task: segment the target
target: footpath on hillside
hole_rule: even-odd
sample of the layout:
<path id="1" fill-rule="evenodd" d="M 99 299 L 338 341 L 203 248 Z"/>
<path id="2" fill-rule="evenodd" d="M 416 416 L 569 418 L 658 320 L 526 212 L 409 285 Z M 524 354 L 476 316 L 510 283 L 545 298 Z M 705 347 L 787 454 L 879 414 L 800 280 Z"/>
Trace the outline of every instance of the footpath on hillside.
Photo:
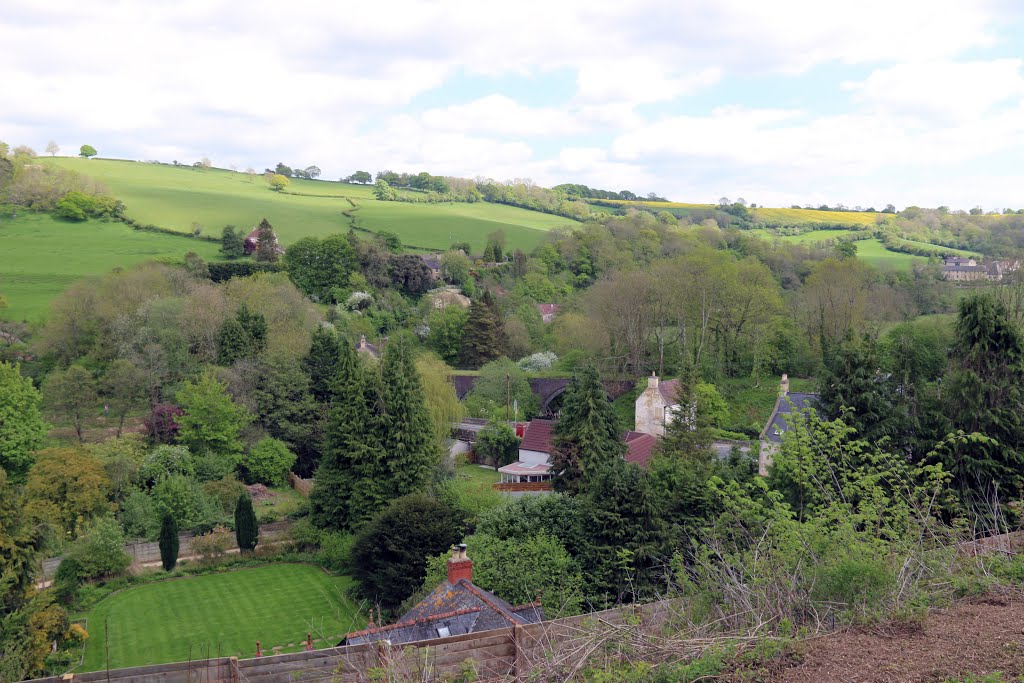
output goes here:
<path id="1" fill-rule="evenodd" d="M 786 660 L 769 667 L 772 672 L 763 680 L 769 683 L 888 683 L 981 680 L 983 676 L 1000 673 L 1004 676 L 991 680 L 1016 681 L 1024 672 L 1024 593 L 1017 592 L 985 596 L 958 603 L 946 609 L 933 609 L 921 622 L 905 622 L 844 631 L 805 641 L 796 647 L 796 652 Z"/>

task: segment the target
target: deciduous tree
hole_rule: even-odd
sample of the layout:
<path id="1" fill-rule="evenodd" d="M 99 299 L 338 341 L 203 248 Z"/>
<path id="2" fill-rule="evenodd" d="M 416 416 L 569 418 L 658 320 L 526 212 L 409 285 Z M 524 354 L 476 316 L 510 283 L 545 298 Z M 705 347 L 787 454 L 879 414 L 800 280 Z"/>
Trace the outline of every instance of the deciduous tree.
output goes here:
<path id="1" fill-rule="evenodd" d="M 198 456 L 218 456 L 235 463 L 243 448 L 240 438 L 242 429 L 252 420 L 251 414 L 244 408 L 236 404 L 227 392 L 224 384 L 216 379 L 211 373 L 205 372 L 195 381 L 186 381 L 177 395 L 177 401 L 185 412 L 176 419 L 179 425 L 178 440 Z"/>
<path id="2" fill-rule="evenodd" d="M 89 519 L 109 509 L 107 498 L 110 488 L 110 482 L 99 459 L 81 448 L 58 448 L 40 451 L 36 462 L 29 474 L 26 486 L 26 491 L 31 501 L 30 506 L 38 518 L 46 519 L 60 526 L 67 534 L 74 536 Z"/>
<path id="3" fill-rule="evenodd" d="M 97 155 L 97 151 L 92 145 L 85 144 L 80 147 L 80 151 L 79 156 L 86 158 L 89 158 Z"/>
<path id="4" fill-rule="evenodd" d="M 66 369 L 56 371 L 47 378 L 43 387 L 44 395 L 50 408 L 70 421 L 75 430 L 79 443 L 84 443 L 83 429 L 94 419 L 98 401 L 97 385 L 92 373 L 77 364 Z"/>
<path id="5" fill-rule="evenodd" d="M 501 467 L 515 461 L 518 455 L 519 440 L 514 431 L 507 423 L 492 420 L 487 426 L 478 433 L 476 442 L 474 446 L 476 451 L 484 460 L 492 465 L 496 471 Z"/>
<path id="6" fill-rule="evenodd" d="M 114 416 L 118 418 L 117 437 L 121 437 L 125 418 L 131 411 L 143 408 L 147 404 L 148 386 L 147 379 L 144 372 L 130 360 L 121 358 L 114 361 L 107 368 L 102 381 L 104 397 L 112 408 Z"/>
<path id="7" fill-rule="evenodd" d="M 23 481 L 34 460 L 33 452 L 41 446 L 48 427 L 41 417 L 42 393 L 34 387 L 31 379 L 21 375 L 19 366 L 0 361 L 0 469 L 6 470 L 11 481 Z"/>

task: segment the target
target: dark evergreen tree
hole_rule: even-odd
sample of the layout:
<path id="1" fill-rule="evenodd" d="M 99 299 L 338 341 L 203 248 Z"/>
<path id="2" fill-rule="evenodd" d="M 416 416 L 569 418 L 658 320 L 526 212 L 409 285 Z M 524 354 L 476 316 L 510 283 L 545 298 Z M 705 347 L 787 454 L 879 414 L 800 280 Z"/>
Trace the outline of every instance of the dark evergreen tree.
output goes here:
<path id="1" fill-rule="evenodd" d="M 249 356 L 252 346 L 252 340 L 248 333 L 236 317 L 226 319 L 217 336 L 217 364 L 224 366 L 230 366 L 239 360 Z"/>
<path id="2" fill-rule="evenodd" d="M 338 355 L 330 405 L 324 436 L 323 452 L 310 498 L 312 523 L 318 527 L 334 529 L 349 529 L 366 519 L 382 507 L 386 499 L 381 489 L 382 483 L 377 477 L 385 475 L 379 433 L 380 384 L 374 373 L 365 372 L 353 345 L 343 336 L 337 346 Z"/>
<path id="3" fill-rule="evenodd" d="M 980 294 L 961 300 L 945 390 L 946 414 L 951 417 L 954 427 L 968 433 L 978 433 L 990 438 L 983 442 L 965 443 L 946 450 L 944 456 L 946 468 L 954 474 L 956 484 L 965 499 L 985 504 L 995 499 L 1005 502 L 1015 500 L 1021 495 L 1024 471 L 1024 346 L 1019 329 L 1010 320 L 1004 305 L 989 294 Z"/>
<path id="4" fill-rule="evenodd" d="M 271 225 L 264 217 L 258 226 L 257 239 L 257 244 L 255 254 L 255 260 L 259 262 L 277 262 L 279 258 L 278 242 Z"/>
<path id="5" fill-rule="evenodd" d="M 176 565 L 178 558 L 179 549 L 178 526 L 171 513 L 163 516 L 159 538 L 159 546 L 162 565 L 165 571 L 171 571 Z"/>
<path id="6" fill-rule="evenodd" d="M 626 451 L 622 429 L 595 368 L 589 364 L 576 372 L 565 391 L 559 419 L 554 428 L 554 445 L 551 457 L 551 470 L 556 475 L 553 482 L 555 490 L 572 494 L 581 492 L 586 486 L 589 475 L 611 462 L 623 461 Z"/>
<path id="7" fill-rule="evenodd" d="M 486 289 L 482 296 L 472 302 L 469 311 L 469 316 L 465 324 L 460 353 L 460 365 L 469 368 L 477 368 L 502 356 L 505 344 L 503 327 L 492 296 Z"/>
<path id="8" fill-rule="evenodd" d="M 866 333 L 860 340 L 848 335 L 839 346 L 831 350 L 825 369 L 819 401 L 823 414 L 830 419 L 841 419 L 847 424 L 855 428 L 859 436 L 870 442 L 876 442 L 884 437 L 903 444 L 907 430 L 905 407 L 897 398 L 896 387 L 890 376 L 882 371 L 878 342 Z"/>
<path id="9" fill-rule="evenodd" d="M 415 364 L 415 353 L 411 340 L 403 333 L 392 339 L 384 350 L 381 369 L 383 408 L 383 446 L 387 456 L 390 473 L 387 494 L 389 498 L 395 498 L 422 490 L 441 458 L 432 435 L 431 419 L 425 403 L 425 396 Z"/>
<path id="10" fill-rule="evenodd" d="M 422 584 L 426 571 L 425 558 L 439 554 L 461 541 L 466 530 L 466 521 L 463 513 L 441 501 L 422 494 L 414 494 L 393 500 L 388 507 L 375 516 L 356 538 L 352 550 L 352 562 L 359 592 L 366 598 L 388 609 L 395 609 Z"/>
<path id="11" fill-rule="evenodd" d="M 710 447 L 712 441 L 709 416 L 700 410 L 696 390 L 699 378 L 691 362 L 685 362 L 679 380 L 679 387 L 675 399 L 679 408 L 667 423 L 665 436 L 658 442 L 658 449 L 660 453 L 674 457 L 683 457 L 704 460 L 711 458 Z"/>
<path id="12" fill-rule="evenodd" d="M 249 355 L 255 355 L 265 350 L 267 342 L 268 325 L 265 318 L 262 313 L 250 311 L 249 307 L 244 302 L 237 311 L 236 316 L 240 324 L 249 336 L 251 346 Z"/>
<path id="13" fill-rule="evenodd" d="M 310 379 L 310 390 L 314 398 L 318 403 L 325 404 L 331 399 L 331 387 L 338 371 L 338 366 L 341 353 L 340 345 L 341 341 L 337 332 L 332 327 L 320 326 L 313 332 L 310 352 L 302 359 L 302 368 Z"/>
<path id="14" fill-rule="evenodd" d="M 586 577 L 591 584 L 590 594 L 603 595 L 609 603 L 628 602 L 653 597 L 664 586 L 665 562 L 668 549 L 668 532 L 647 472 L 619 458 L 601 465 L 589 478 L 585 498 L 589 535 L 582 559 Z"/>
<path id="15" fill-rule="evenodd" d="M 250 552 L 255 548 L 258 542 L 259 530 L 257 519 L 249 493 L 245 492 L 239 496 L 235 511 L 235 527 L 237 544 L 242 552 Z"/>
<path id="16" fill-rule="evenodd" d="M 254 364 L 255 385 L 253 393 L 256 404 L 257 424 L 265 429 L 269 435 L 284 442 L 298 459 L 294 470 L 307 476 L 312 474 L 319 460 L 323 426 L 319 407 L 311 395 L 309 378 L 302 369 L 299 361 L 285 354 L 273 354 Z"/>
<path id="17" fill-rule="evenodd" d="M 220 251 L 227 259 L 235 259 L 244 256 L 245 252 L 245 236 L 236 230 L 236 226 L 228 225 L 223 229 Z"/>

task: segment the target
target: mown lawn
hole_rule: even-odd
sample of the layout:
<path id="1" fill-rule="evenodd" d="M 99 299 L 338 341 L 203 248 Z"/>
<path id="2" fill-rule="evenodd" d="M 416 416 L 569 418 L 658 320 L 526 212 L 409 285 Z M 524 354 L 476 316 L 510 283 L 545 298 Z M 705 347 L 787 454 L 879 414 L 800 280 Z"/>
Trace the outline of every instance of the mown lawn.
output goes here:
<path id="1" fill-rule="evenodd" d="M 272 192 L 263 178 L 225 170 L 114 160 L 60 157 L 41 160 L 84 173 L 106 184 L 127 205 L 127 214 L 138 221 L 189 233 L 194 221 L 202 225 L 205 234 L 219 236 L 224 225 L 232 224 L 247 230 L 265 217 L 270 221 L 284 246 L 306 236 L 321 236 L 347 231 L 352 223 L 342 212 L 351 210 L 356 203 L 359 226 L 372 231 L 386 230 L 396 233 L 404 243 L 436 249 L 447 249 L 453 241 L 467 241 L 476 249 L 483 249 L 488 232 L 504 228 L 509 248 L 533 249 L 553 227 L 576 224 L 570 219 L 502 205 L 483 203 L 414 204 L 397 202 L 379 202 L 372 198 L 372 187 L 329 181 L 292 180 L 286 193 Z"/>
<path id="2" fill-rule="evenodd" d="M 347 632 L 363 628 L 366 622 L 344 593 L 352 580 L 348 577 L 332 577 L 313 565 L 281 564 L 170 580 L 133 587 L 105 598 L 87 614 L 89 635 L 82 672 L 105 669 L 105 626 L 109 637 L 109 667 L 117 668 L 222 656 L 254 657 L 257 640 L 266 654 L 303 650 L 306 633 L 312 631 L 316 647 L 335 646 Z"/>
<path id="3" fill-rule="evenodd" d="M 158 259 L 170 259 L 181 262 L 186 252 L 194 251 L 208 261 L 218 259 L 218 244 L 188 237 L 138 231 L 118 222 L 87 221 L 82 223 L 60 221 L 43 214 L 23 214 L 15 219 L 0 219 L 0 295 L 6 298 L 8 307 L 0 310 L 0 318 L 12 320 L 38 320 L 45 316 L 50 302 L 73 282 L 83 277 L 105 273 L 115 267 L 127 267 L 143 261 Z"/>

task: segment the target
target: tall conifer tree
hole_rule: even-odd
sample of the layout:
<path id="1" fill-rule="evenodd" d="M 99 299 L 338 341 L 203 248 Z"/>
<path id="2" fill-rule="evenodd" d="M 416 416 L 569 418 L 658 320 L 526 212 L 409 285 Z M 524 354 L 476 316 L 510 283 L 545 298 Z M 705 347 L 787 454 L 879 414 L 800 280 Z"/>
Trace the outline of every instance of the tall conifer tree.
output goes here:
<path id="1" fill-rule="evenodd" d="M 503 355 L 505 344 L 505 336 L 498 309 L 489 291 L 485 291 L 481 297 L 472 302 L 469 311 L 469 316 L 465 325 L 460 352 L 460 365 L 475 369 Z"/>
<path id="2" fill-rule="evenodd" d="M 623 459 L 626 451 L 623 435 L 614 411 L 595 368 L 589 364 L 574 375 L 565 392 L 560 417 L 554 428 L 554 445 L 551 469 L 556 475 L 553 484 L 555 490 L 570 493 L 577 493 L 585 488 L 587 477 L 601 467 L 611 462 Z"/>
<path id="3" fill-rule="evenodd" d="M 168 513 L 163 516 L 159 540 L 159 546 L 162 565 L 165 571 L 171 571 L 176 565 L 178 558 L 179 548 L 178 527 L 172 515 Z"/>
<path id="4" fill-rule="evenodd" d="M 425 396 L 415 364 L 414 350 L 408 337 L 402 334 L 391 341 L 385 349 L 381 367 L 382 393 L 384 409 L 383 422 L 383 443 L 391 473 L 390 499 L 416 492 L 423 488 L 439 459 L 436 444 L 432 438 L 433 428 L 425 402 Z"/>
<path id="5" fill-rule="evenodd" d="M 310 378 L 310 389 L 317 402 L 324 404 L 328 402 L 331 396 L 331 386 L 337 374 L 339 361 L 341 354 L 339 336 L 332 328 L 321 326 L 313 332 L 311 347 L 309 352 L 302 361 L 302 368 Z"/>
<path id="6" fill-rule="evenodd" d="M 235 513 L 236 541 L 241 551 L 246 552 L 252 551 L 258 543 L 259 529 L 257 520 L 249 493 L 245 492 L 240 495 L 236 505 Z"/>

